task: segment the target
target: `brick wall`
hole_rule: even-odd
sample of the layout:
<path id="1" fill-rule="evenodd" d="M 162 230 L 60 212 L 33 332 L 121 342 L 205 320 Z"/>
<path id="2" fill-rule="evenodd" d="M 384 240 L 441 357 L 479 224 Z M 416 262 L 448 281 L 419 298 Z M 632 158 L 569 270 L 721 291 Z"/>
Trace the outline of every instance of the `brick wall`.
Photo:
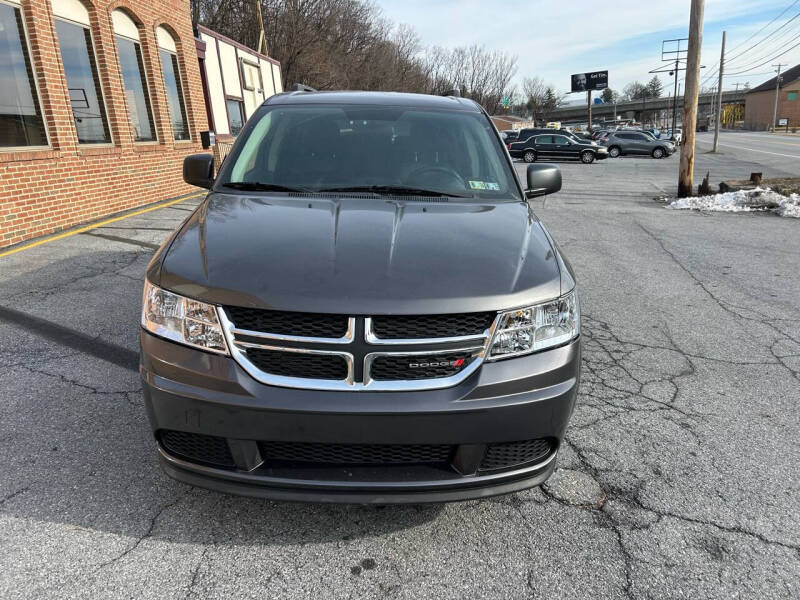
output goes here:
<path id="1" fill-rule="evenodd" d="M 745 97 L 745 127 L 758 130 L 767 130 L 771 125 L 774 109 L 775 89 L 766 91 L 748 93 Z M 779 94 L 778 111 L 777 119 L 784 118 L 788 119 L 789 127 L 800 128 L 800 80 L 782 84 Z M 788 92 L 798 92 L 798 100 L 787 100 Z"/>
<path id="2" fill-rule="evenodd" d="M 91 26 L 112 139 L 111 145 L 78 145 L 71 107 L 57 43 L 50 0 L 21 0 L 50 146 L 47 150 L 0 150 L 0 247 L 9 246 L 39 236 L 49 234 L 114 213 L 198 190 L 182 182 L 182 162 L 186 155 L 202 151 L 199 132 L 208 128 L 188 0 L 82 0 L 89 10 Z M 144 62 L 147 73 L 158 142 L 134 143 L 126 106 L 111 20 L 111 10 L 124 8 L 138 25 Z M 170 30 L 176 41 L 191 141 L 173 141 L 155 31 L 158 25 Z"/>

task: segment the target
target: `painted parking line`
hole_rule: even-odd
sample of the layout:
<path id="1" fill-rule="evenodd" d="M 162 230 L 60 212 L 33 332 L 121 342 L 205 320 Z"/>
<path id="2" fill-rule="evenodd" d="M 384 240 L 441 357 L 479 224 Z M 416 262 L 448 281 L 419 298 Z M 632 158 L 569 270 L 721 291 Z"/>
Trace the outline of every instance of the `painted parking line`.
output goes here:
<path id="1" fill-rule="evenodd" d="M 793 158 L 800 158 L 800 154 L 790 154 L 780 153 L 763 150 L 741 146 L 720 142 L 719 141 L 719 145 L 737 149 L 761 153 L 778 156 Z M 697 140 L 697 143 L 703 143 L 709 145 L 713 145 L 713 143 L 705 140 Z"/>
<path id="2" fill-rule="evenodd" d="M 63 239 L 102 227 L 109 224 L 164 208 L 202 196 L 209 192 L 202 191 L 188 196 L 184 196 L 142 209 L 138 210 L 116 217 L 93 223 L 89 225 L 51 236 L 46 237 L 5 251 L 0 251 L 0 258 L 7 256 L 35 247 L 58 240 Z"/>

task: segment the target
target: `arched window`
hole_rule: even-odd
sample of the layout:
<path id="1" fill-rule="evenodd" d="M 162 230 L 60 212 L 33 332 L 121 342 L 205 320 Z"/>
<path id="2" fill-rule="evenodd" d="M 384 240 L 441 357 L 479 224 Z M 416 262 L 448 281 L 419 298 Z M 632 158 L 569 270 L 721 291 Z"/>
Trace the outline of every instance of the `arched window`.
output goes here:
<path id="1" fill-rule="evenodd" d="M 177 53 L 177 46 L 171 33 L 164 26 L 160 26 L 155 30 L 159 48 L 159 53 L 173 134 L 175 140 L 189 140 L 190 136 L 183 89 Z"/>
<path id="2" fill-rule="evenodd" d="M 24 26 L 24 18 L 18 3 L 9 4 L 0 0 L 0 79 L 0 147 L 46 146 L 48 142 L 37 91 L 36 83 Z"/>
<path id="3" fill-rule="evenodd" d="M 112 12 L 112 21 L 118 52 L 130 122 L 134 135 L 134 140 L 138 142 L 154 141 L 157 139 L 143 57 L 140 42 L 139 29 L 135 22 L 123 10 L 117 9 Z"/>
<path id="4" fill-rule="evenodd" d="M 80 0 L 52 0 L 52 4 L 58 43 L 62 59 L 76 131 L 79 143 L 86 144 L 111 142 L 110 130 L 107 119 L 90 27 L 88 10 Z"/>

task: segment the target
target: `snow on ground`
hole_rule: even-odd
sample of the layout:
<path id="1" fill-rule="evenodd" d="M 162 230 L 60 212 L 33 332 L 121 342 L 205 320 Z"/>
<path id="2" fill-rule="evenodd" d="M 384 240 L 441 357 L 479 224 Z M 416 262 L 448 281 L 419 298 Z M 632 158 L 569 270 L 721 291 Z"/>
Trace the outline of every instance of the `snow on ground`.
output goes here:
<path id="1" fill-rule="evenodd" d="M 785 196 L 777 193 L 767 188 L 756 188 L 751 190 L 742 190 L 711 195 L 678 199 L 670 203 L 666 208 L 676 210 L 686 209 L 693 210 L 731 212 L 760 212 L 769 211 L 784 217 L 800 218 L 800 195 L 796 194 Z"/>

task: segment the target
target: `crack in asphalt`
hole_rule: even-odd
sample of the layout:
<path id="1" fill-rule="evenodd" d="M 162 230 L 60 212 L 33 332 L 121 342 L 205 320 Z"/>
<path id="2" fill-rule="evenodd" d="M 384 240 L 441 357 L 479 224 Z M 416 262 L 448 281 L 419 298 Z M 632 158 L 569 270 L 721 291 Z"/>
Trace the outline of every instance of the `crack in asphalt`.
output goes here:
<path id="1" fill-rule="evenodd" d="M 30 489 L 30 486 L 25 486 L 1 498 L 0 499 L 0 507 L 10 500 L 24 493 Z"/>
<path id="2" fill-rule="evenodd" d="M 190 493 L 193 488 L 188 487 L 185 491 L 171 501 L 162 505 L 150 520 L 147 529 L 144 534 L 136 538 L 133 543 L 128 546 L 125 550 L 113 558 L 102 563 L 95 568 L 94 573 L 97 573 L 107 567 L 116 563 L 124 558 L 136 549 L 143 542 L 151 536 L 160 517 L 170 508 L 176 505 L 186 497 Z"/>
<path id="3" fill-rule="evenodd" d="M 775 363 L 784 367 L 796 379 L 800 382 L 800 371 L 791 367 L 778 355 L 774 351 L 774 345 L 783 340 L 788 340 L 800 346 L 800 340 L 786 333 L 773 324 L 765 315 L 751 308 L 743 307 L 724 301 L 713 292 L 706 283 L 697 276 L 678 258 L 676 254 L 667 248 L 664 241 L 640 223 L 636 222 L 639 228 L 658 244 L 662 251 L 701 288 L 712 301 L 721 309 L 735 318 L 757 323 L 768 328 L 779 337 L 766 348 L 775 359 Z M 757 314 L 760 318 L 748 316 L 739 311 Z"/>

